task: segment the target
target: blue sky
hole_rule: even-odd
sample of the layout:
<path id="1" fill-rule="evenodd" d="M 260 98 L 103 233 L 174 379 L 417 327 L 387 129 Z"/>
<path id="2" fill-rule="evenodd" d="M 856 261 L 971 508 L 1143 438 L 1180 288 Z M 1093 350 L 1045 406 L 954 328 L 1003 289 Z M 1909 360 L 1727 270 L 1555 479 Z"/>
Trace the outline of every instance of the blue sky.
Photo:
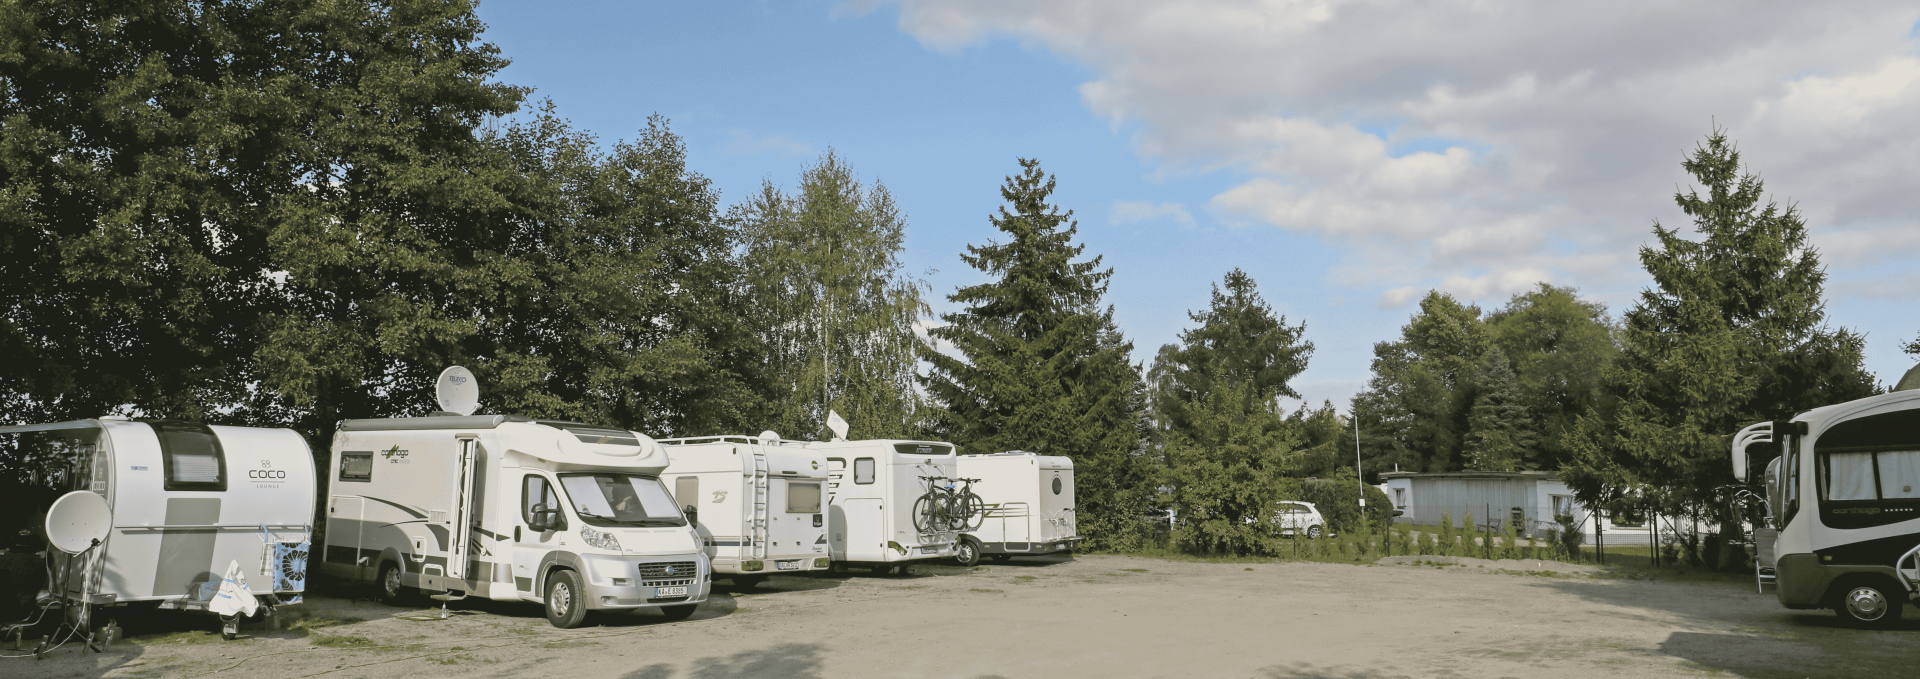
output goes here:
<path id="1" fill-rule="evenodd" d="M 1869 368 L 1888 382 L 1912 363 L 1895 346 L 1919 332 L 1913 207 L 1903 184 L 1848 183 L 1830 201 L 1823 178 L 1839 165 L 1859 170 L 1853 137 L 1915 118 L 1920 91 L 1902 60 L 1913 61 L 1912 11 L 1887 33 L 1885 17 L 1827 29 L 1804 54 L 1770 57 L 1744 67 L 1746 86 L 1701 94 L 1678 77 L 1771 38 L 1730 33 L 1718 43 L 1622 58 L 1606 31 L 1639 36 L 1673 18 L 1604 21 L 1556 14 L 1445 17 L 1489 33 L 1426 45 L 1405 36 L 1423 17 L 1372 16 L 1366 3 L 1279 3 L 1268 17 L 1218 2 L 644 2 L 543 3 L 488 0 L 479 6 L 490 40 L 514 62 L 500 77 L 555 101 L 561 114 L 606 140 L 629 138 L 657 111 L 687 140 L 693 168 L 714 180 L 729 205 L 768 179 L 785 186 L 830 146 L 865 179 L 885 182 L 909 215 L 907 268 L 929 273 L 936 313 L 954 288 L 983 280 L 958 259 L 965 246 L 995 237 L 986 217 L 1000 205 L 997 189 L 1021 157 L 1038 158 L 1060 181 L 1056 202 L 1077 212 L 1082 242 L 1115 270 L 1108 298 L 1142 362 L 1177 335 L 1228 269 L 1248 270 L 1276 311 L 1306 324 L 1317 353 L 1296 386 L 1312 401 L 1345 402 L 1366 381 L 1372 343 L 1395 338 L 1419 292 L 1438 287 L 1491 308 L 1538 279 L 1579 287 L 1618 312 L 1644 283 L 1633 254 L 1654 220 L 1682 226 L 1670 195 L 1685 179 L 1676 161 L 1717 121 L 1730 127 L 1755 169 L 1806 212 L 1834 277 L 1833 322 L 1869 332 Z M 1598 34 L 1544 49 L 1525 36 L 1568 23 Z M 1872 159 L 1890 172 L 1918 170 L 1911 154 L 1879 147 Z M 1795 140 L 1810 120 L 1845 131 L 1824 145 Z M 1617 102 L 1665 87 L 1673 100 L 1660 109 Z M 1808 108 L 1808 98 L 1849 105 Z"/>

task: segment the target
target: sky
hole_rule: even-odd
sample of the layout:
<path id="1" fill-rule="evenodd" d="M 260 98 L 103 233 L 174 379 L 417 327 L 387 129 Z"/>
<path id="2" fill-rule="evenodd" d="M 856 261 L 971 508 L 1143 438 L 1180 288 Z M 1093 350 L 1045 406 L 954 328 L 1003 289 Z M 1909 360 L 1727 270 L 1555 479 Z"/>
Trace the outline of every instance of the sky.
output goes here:
<path id="1" fill-rule="evenodd" d="M 1765 181 L 1770 199 L 1800 210 L 1828 273 L 1828 323 L 1867 335 L 1867 369 L 1889 386 L 1914 362 L 1898 347 L 1920 335 L 1920 81 L 1920 7 L 1910 2 L 1389 3 L 1360 0 L 897 0 L 714 2 L 481 1 L 484 37 L 513 61 L 498 79 L 525 87 L 606 143 L 631 138 L 658 112 L 687 143 L 691 168 L 711 179 L 729 206 L 769 181 L 786 187 L 830 148 L 866 181 L 884 183 L 907 214 L 906 268 L 931 283 L 935 314 L 955 310 L 945 296 L 987 278 L 959 260 L 966 247 L 998 238 L 988 219 L 1002 203 L 997 189 L 1029 157 L 1059 179 L 1054 203 L 1074 211 L 1085 252 L 1113 270 L 1107 299 L 1141 363 L 1177 337 L 1230 269 L 1246 270 L 1277 313 L 1306 326 L 1313 359 L 1293 385 L 1310 405 L 1331 400 L 1342 412 L 1368 379 L 1373 344 L 1396 339 L 1423 294 L 1436 288 L 1491 311 L 1540 282 L 1574 287 L 1618 316 L 1650 282 L 1637 259 L 1655 224 L 1689 230 L 1673 194 L 1693 187 L 1679 162 L 1717 126 L 1737 142 L 1744 164 Z"/>

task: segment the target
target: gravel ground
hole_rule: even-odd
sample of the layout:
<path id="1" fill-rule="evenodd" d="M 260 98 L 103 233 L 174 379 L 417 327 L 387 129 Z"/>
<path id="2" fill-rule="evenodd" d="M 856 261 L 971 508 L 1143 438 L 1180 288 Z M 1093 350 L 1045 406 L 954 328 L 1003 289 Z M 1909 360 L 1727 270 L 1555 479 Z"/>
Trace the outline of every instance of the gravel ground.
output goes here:
<path id="1" fill-rule="evenodd" d="M 1910 609 L 1899 630 L 1872 633 L 1838 627 L 1831 612 L 1787 612 L 1772 597 L 1732 583 L 1644 581 L 1559 564 L 1460 559 L 1438 565 L 1405 558 L 1368 566 L 1303 563 L 1206 563 L 1113 556 L 1083 556 L 988 565 L 975 569 L 921 565 L 909 576 L 830 578 L 778 577 L 750 591 L 734 592 L 723 579 L 714 596 L 690 621 L 666 622 L 654 614 L 607 615 L 578 630 L 554 630 L 531 604 L 465 603 L 446 621 L 424 608 L 402 609 L 349 598 L 313 597 L 306 618 L 281 631 L 243 630 L 242 640 L 219 642 L 207 617 L 123 619 L 131 636 L 103 655 L 62 647 L 45 660 L 0 659 L 0 677 L 433 677 L 558 676 L 570 679 L 721 679 L 753 677 L 1341 677 L 1658 677 L 1706 675 L 1766 678 L 1912 676 L 1920 661 L 1920 615 Z"/>

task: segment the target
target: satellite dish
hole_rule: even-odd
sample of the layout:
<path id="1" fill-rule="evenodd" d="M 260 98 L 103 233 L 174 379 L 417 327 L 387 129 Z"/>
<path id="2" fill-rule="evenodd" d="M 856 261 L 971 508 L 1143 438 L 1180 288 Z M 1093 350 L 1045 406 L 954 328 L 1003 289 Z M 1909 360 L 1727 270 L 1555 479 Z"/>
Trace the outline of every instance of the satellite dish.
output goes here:
<path id="1" fill-rule="evenodd" d="M 50 543 L 57 549 L 70 554 L 77 554 L 85 551 L 94 545 L 96 541 L 104 541 L 110 532 L 112 521 L 112 514 L 104 497 L 89 491 L 73 491 L 59 498 L 49 510 L 46 521 L 46 534 Z"/>
<path id="2" fill-rule="evenodd" d="M 834 433 L 836 441 L 840 441 L 845 440 L 849 429 L 849 423 L 835 411 L 830 410 L 826 422 L 827 427 Z"/>
<path id="3" fill-rule="evenodd" d="M 780 440 L 779 434 L 772 430 L 766 430 L 760 433 L 759 438 L 762 440 L 763 444 L 771 444 Z"/>
<path id="4" fill-rule="evenodd" d="M 463 416 L 470 415 L 476 410 L 478 403 L 478 391 L 477 380 L 469 370 L 460 366 L 453 366 L 443 370 L 436 383 L 436 395 L 439 406 L 443 411 L 455 413 Z"/>

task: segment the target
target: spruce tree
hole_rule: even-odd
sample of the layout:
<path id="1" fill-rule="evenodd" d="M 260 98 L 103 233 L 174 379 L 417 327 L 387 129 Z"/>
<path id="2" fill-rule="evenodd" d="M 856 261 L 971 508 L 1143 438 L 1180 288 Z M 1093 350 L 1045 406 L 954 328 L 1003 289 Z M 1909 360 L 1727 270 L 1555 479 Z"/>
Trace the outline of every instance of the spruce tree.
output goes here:
<path id="1" fill-rule="evenodd" d="M 1521 402 L 1514 374 L 1509 367 L 1506 355 L 1497 347 L 1493 347 L 1483 357 L 1479 365 L 1478 375 L 1480 389 L 1471 411 L 1465 445 L 1468 468 L 1481 471 L 1517 471 L 1538 441 L 1525 405 Z"/>
<path id="2" fill-rule="evenodd" d="M 1145 504 L 1147 469 L 1141 452 L 1143 389 L 1138 367 L 1128 361 L 1131 348 L 1112 321 L 1113 308 L 1100 305 L 1112 270 L 1100 268 L 1100 257 L 1079 260 L 1085 246 L 1073 243 L 1078 223 L 1047 201 L 1057 185 L 1036 160 L 1020 159 L 1021 174 L 1007 178 L 1000 192 L 1006 204 L 989 220 L 1008 240 L 969 247 L 962 261 L 994 278 L 991 282 L 961 288 L 947 298 L 962 310 L 941 315 L 946 325 L 931 330 L 933 339 L 950 345 L 958 357 L 927 347 L 922 354 L 931 366 L 922 383 L 935 405 L 931 435 L 955 442 L 968 452 L 1028 451 L 1070 457 L 1075 461 L 1078 529 L 1095 542 L 1121 540 L 1130 535 Z"/>

